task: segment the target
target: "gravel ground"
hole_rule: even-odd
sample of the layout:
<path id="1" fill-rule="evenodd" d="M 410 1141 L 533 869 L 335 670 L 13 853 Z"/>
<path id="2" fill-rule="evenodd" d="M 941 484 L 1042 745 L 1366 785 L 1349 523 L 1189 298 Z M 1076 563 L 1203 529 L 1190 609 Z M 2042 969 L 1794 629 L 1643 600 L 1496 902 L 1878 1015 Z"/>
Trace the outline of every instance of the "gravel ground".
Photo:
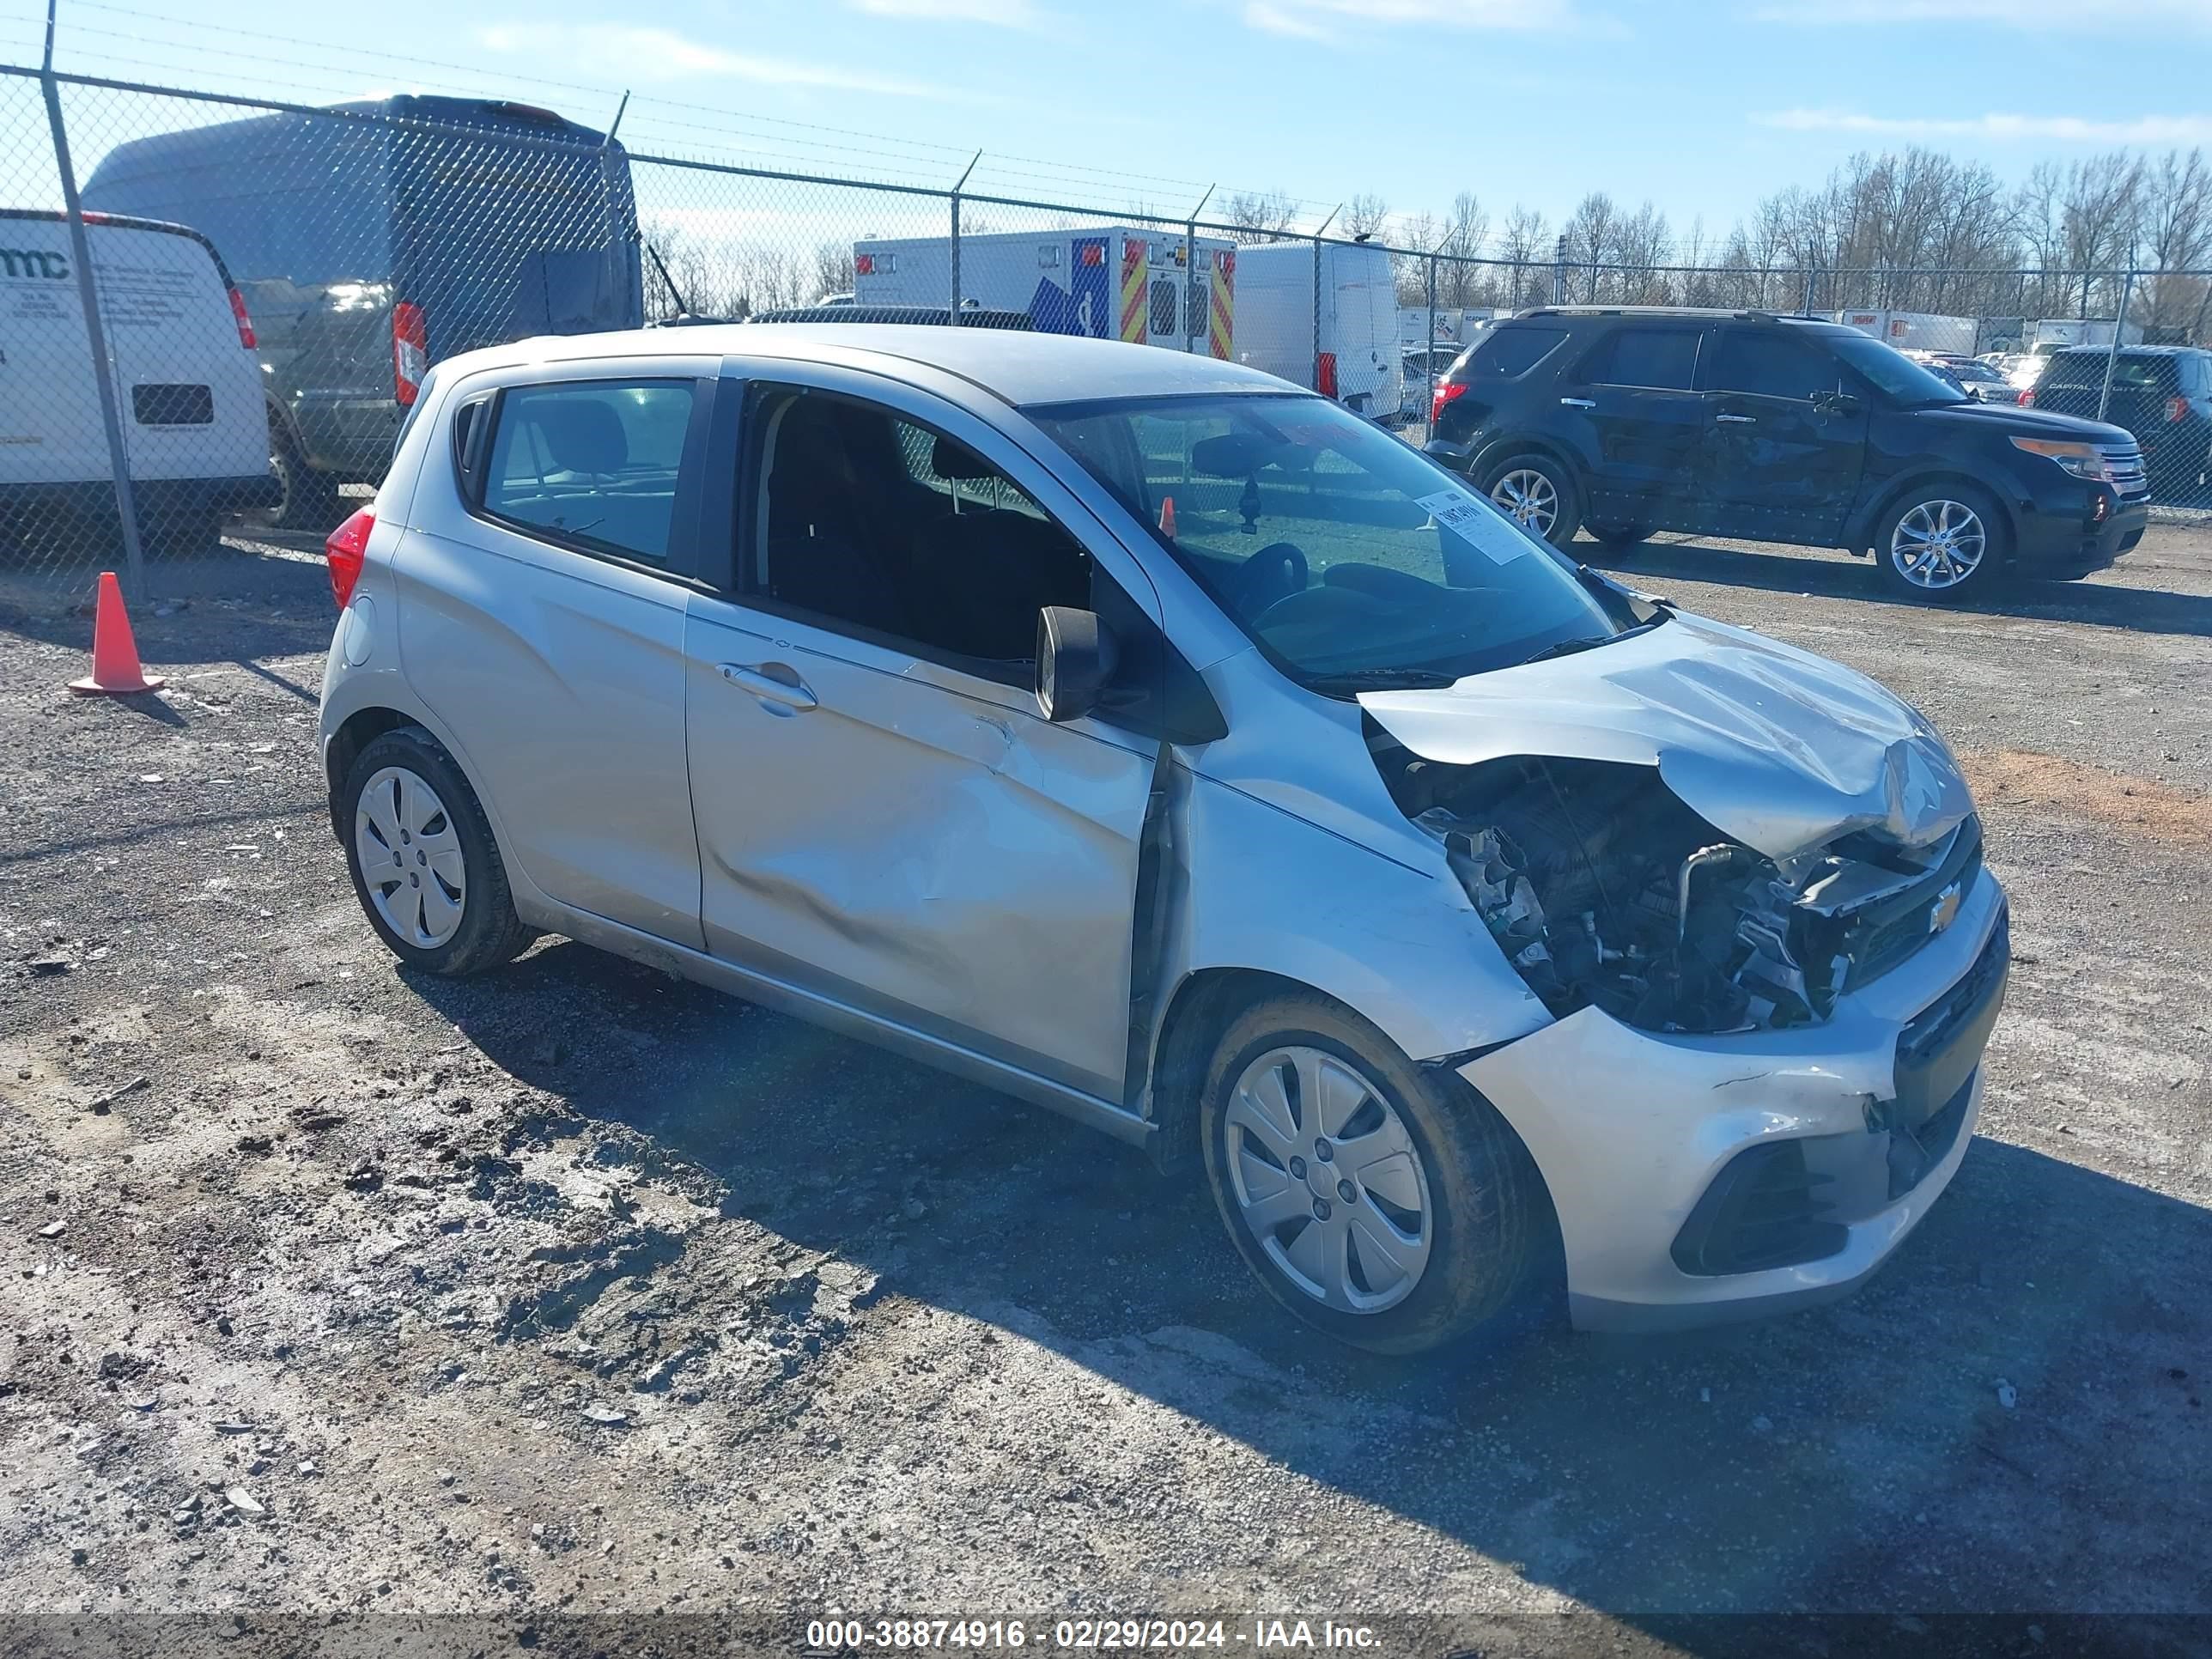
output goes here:
<path id="1" fill-rule="evenodd" d="M 1686 1613 L 2212 1613 L 2203 1543 L 2212 1533 L 2212 532 L 2160 526 L 2118 571 L 1954 612 L 1891 605 L 1851 560 L 1742 545 L 1659 544 L 1623 568 L 1640 585 L 1852 662 L 1925 708 L 1969 765 L 2014 908 L 2016 965 L 1978 1137 L 1953 1188 L 1888 1267 L 1854 1300 L 1768 1323 L 1674 1339 L 1606 1341 L 1550 1328 L 1480 1358 L 1407 1365 L 1341 1352 L 1285 1322 L 1245 1279 L 1197 1183 L 1163 1183 L 1134 1153 L 1009 1101 L 558 939 L 490 980 L 452 985 L 398 970 L 358 915 L 320 799 L 313 724 L 330 599 L 316 564 L 240 556 L 164 577 L 191 605 L 137 618 L 160 697 L 71 700 L 89 624 L 47 591 L 0 589 L 0 1612 L 494 1614 L 504 1631 L 557 1613 L 1158 1613 L 1449 1614 L 1502 1650 L 1663 1650 Z"/>

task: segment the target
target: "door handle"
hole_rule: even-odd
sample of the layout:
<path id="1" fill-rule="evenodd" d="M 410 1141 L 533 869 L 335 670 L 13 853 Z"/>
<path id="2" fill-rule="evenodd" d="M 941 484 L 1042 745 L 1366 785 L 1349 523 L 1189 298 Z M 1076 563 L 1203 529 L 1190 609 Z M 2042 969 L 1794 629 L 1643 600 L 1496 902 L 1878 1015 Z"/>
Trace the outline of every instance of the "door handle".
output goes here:
<path id="1" fill-rule="evenodd" d="M 1715 422 L 1721 423 L 1738 423 L 1746 424 L 1755 423 L 1757 418 L 1735 414 L 1723 413 L 1715 415 Z"/>
<path id="2" fill-rule="evenodd" d="M 727 682 L 767 702 L 781 705 L 781 712 L 796 713 L 816 708 L 819 700 L 793 670 L 781 663 L 754 665 L 724 662 L 718 666 L 719 674 Z M 790 678 L 781 678 L 771 670 L 780 670 Z"/>
<path id="3" fill-rule="evenodd" d="M 1594 400 L 1567 397 L 1562 397 L 1559 401 L 1561 405 L 1585 409 L 1593 409 L 1596 406 Z"/>

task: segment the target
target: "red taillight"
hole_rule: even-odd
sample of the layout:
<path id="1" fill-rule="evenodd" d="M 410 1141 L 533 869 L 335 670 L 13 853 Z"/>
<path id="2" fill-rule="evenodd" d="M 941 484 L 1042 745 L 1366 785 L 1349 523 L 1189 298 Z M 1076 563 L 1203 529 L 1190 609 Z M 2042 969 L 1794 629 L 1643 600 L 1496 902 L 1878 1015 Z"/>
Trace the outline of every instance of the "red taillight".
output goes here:
<path id="1" fill-rule="evenodd" d="M 241 346 L 250 350 L 257 347 L 257 337 L 244 297 L 238 289 L 234 286 L 228 290 L 229 302 L 236 325 Z"/>
<path id="2" fill-rule="evenodd" d="M 1335 398 L 1338 392 L 1337 361 L 1334 353 L 1324 352 L 1318 355 L 1316 390 L 1323 396 Z"/>
<path id="3" fill-rule="evenodd" d="M 2177 423 L 2185 419 L 2190 410 L 2186 398 L 2176 396 L 2166 399 L 2164 419 L 2168 423 Z"/>
<path id="4" fill-rule="evenodd" d="M 422 307 L 404 300 L 393 305 L 392 323 L 395 392 L 396 400 L 403 406 L 410 406 L 415 401 L 428 368 L 427 320 Z"/>
<path id="5" fill-rule="evenodd" d="M 1441 381 L 1433 389 L 1430 422 L 1432 427 L 1439 422 L 1445 405 L 1462 396 L 1467 389 L 1466 384 Z"/>
<path id="6" fill-rule="evenodd" d="M 364 568 L 366 548 L 374 526 L 374 507 L 365 507 L 356 510 L 330 534 L 325 544 L 330 583 L 338 610 L 345 610 Z"/>
<path id="7" fill-rule="evenodd" d="M 2035 401 L 2033 388 L 2022 388 L 2019 393 L 2018 401 L 2019 405 L 2024 407 L 2032 406 Z"/>

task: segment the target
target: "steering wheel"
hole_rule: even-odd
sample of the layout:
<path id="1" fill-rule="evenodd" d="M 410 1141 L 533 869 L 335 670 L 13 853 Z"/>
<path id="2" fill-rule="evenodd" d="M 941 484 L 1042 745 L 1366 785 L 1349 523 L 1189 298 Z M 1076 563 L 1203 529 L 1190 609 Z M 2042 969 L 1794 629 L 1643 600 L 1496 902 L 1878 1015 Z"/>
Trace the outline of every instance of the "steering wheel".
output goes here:
<path id="1" fill-rule="evenodd" d="M 1254 616 L 1283 598 L 1304 591 L 1310 586 L 1310 571 L 1307 556 L 1295 544 L 1278 541 L 1259 550 L 1239 566 L 1237 579 L 1237 599 L 1246 615 Z"/>

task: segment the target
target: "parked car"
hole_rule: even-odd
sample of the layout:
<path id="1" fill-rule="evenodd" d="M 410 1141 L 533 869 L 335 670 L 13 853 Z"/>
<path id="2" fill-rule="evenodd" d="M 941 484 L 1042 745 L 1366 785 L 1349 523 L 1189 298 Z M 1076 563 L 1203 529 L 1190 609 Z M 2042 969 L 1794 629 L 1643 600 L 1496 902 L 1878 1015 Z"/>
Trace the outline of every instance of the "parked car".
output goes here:
<path id="1" fill-rule="evenodd" d="M 2154 499 L 2177 505 L 2212 505 L 2212 350 L 2192 347 L 2129 346 L 2114 354 L 2104 347 L 2065 349 L 2051 354 L 2043 372 L 2021 400 L 2053 413 L 2094 417 L 2104 401 L 2106 421 L 2130 432 L 2139 445 Z M 2110 373 L 2109 399 L 2105 398 L 2108 367 Z"/>
<path id="2" fill-rule="evenodd" d="M 1959 356 L 1906 350 L 1903 355 L 1923 366 L 1975 401 L 2018 404 L 2020 392 L 1996 368 L 1978 359 Z"/>
<path id="3" fill-rule="evenodd" d="M 1656 528 L 1872 552 L 1884 582 L 1907 597 L 1952 600 L 1984 590 L 2009 568 L 2067 578 L 2102 568 L 2137 544 L 2148 521 L 2148 496 L 2136 440 L 2117 427 L 1972 401 L 1893 349 L 1848 327 L 1809 319 L 1701 310 L 1550 307 L 1498 324 L 1437 389 L 1428 453 L 1467 475 L 1521 521 L 1564 547 L 1583 525 L 1615 553 L 1626 553 Z"/>
<path id="4" fill-rule="evenodd" d="M 338 520 L 342 484 L 380 479 L 428 365 L 482 344 L 534 336 L 635 326 L 642 321 L 640 251 L 628 160 L 620 144 L 545 109 L 507 101 L 400 95 L 309 111 L 273 113 L 126 141 L 106 151 L 82 189 L 86 206 L 195 225 L 224 249 L 256 321 L 279 499 L 270 515 L 277 527 L 325 532 Z"/>
<path id="5" fill-rule="evenodd" d="M 1419 419 L 1425 412 L 1432 386 L 1465 351 L 1465 346 L 1457 341 L 1441 341 L 1426 347 L 1413 345 L 1401 349 L 1400 423 Z"/>
<path id="6" fill-rule="evenodd" d="M 2008 959 L 2004 903 L 1954 757 L 1920 715 L 1853 671 L 1646 599 L 1556 555 L 1454 475 L 1341 405 L 1233 362 L 1117 343 L 986 329 L 752 325 L 604 336 L 473 353 L 433 371 L 381 493 L 329 540 L 338 620 L 319 711 L 331 820 L 370 927 L 401 961 L 429 975 L 491 970 L 554 931 L 867 1040 L 1079 1119 L 1175 1165 L 1200 1162 L 1236 1248 L 1279 1304 L 1322 1330 L 1372 1349 L 1410 1352 L 1461 1337 L 1563 1271 L 1569 1311 L 1584 1326 L 1644 1328 L 1767 1310 L 1842 1293 L 1872 1273 L 1926 1213 L 1966 1153 Z"/>
<path id="7" fill-rule="evenodd" d="M 155 552 L 211 549 L 225 516 L 275 499 L 252 319 L 214 245 L 184 225 L 130 218 L 88 216 L 86 229 L 141 532 Z M 57 211 L 0 210 L 0 370 L 9 392 L 0 403 L 0 523 L 12 540 L 49 547 L 74 540 L 111 544 L 115 520 L 112 467 L 67 221 Z M 106 532 L 84 529 L 104 520 Z"/>

